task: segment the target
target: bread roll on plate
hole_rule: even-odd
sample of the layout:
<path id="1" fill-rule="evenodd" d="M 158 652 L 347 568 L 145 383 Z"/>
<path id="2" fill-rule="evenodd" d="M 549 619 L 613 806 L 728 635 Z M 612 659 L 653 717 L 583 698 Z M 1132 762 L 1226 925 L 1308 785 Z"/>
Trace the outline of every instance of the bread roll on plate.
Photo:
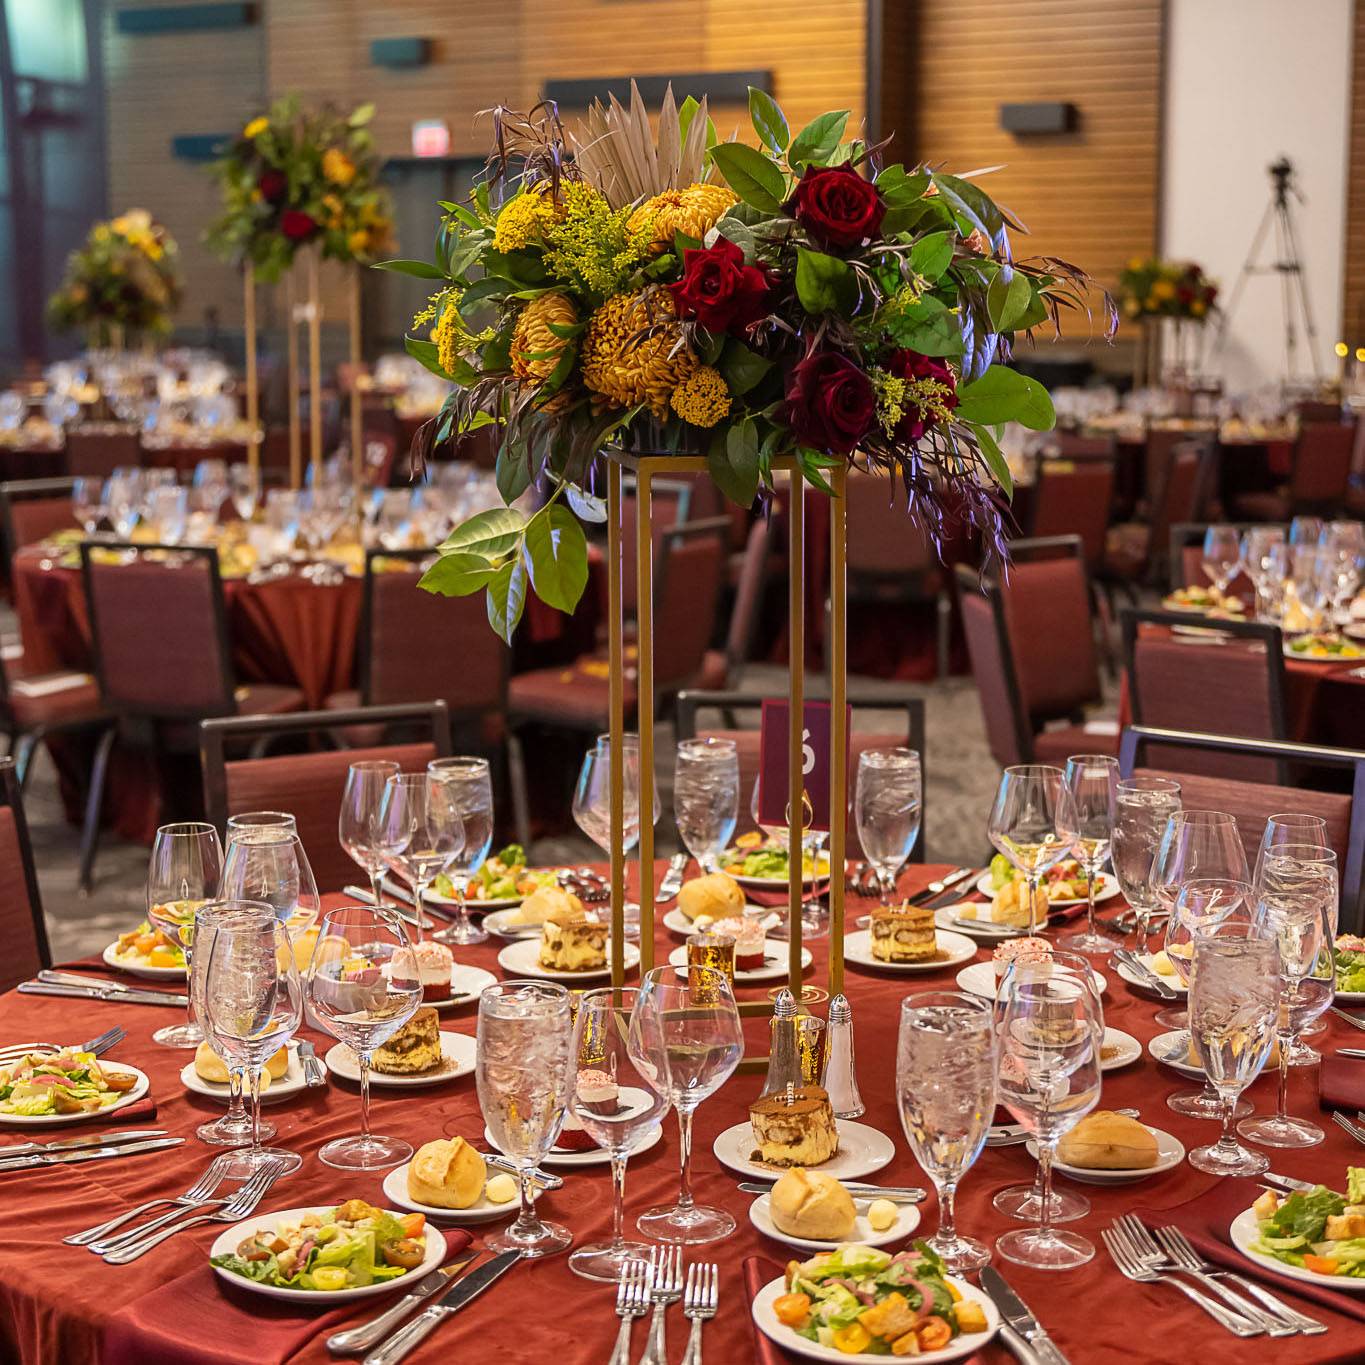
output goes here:
<path id="1" fill-rule="evenodd" d="M 1148 1128 L 1135 1119 L 1106 1110 L 1098 1110 L 1091 1113 L 1062 1137 L 1058 1147 L 1058 1159 L 1065 1164 L 1082 1169 L 1111 1170 L 1138 1170 L 1156 1165 L 1159 1158 L 1157 1139 Z"/>
<path id="2" fill-rule="evenodd" d="M 743 915 L 745 900 L 744 891 L 737 882 L 726 873 L 718 872 L 687 880 L 683 885 L 677 897 L 678 910 L 690 921 L 704 915 L 716 919 Z"/>
<path id="3" fill-rule="evenodd" d="M 228 1068 L 208 1041 L 199 1044 L 194 1057 L 194 1067 L 197 1075 L 206 1082 L 227 1085 L 229 1081 Z M 286 1048 L 281 1048 L 267 1062 L 261 1076 L 261 1091 L 266 1090 L 273 1079 L 282 1079 L 288 1068 L 288 1053 Z"/>
<path id="4" fill-rule="evenodd" d="M 814 1240 L 842 1242 L 854 1234 L 856 1211 L 851 1196 L 841 1183 L 832 1176 L 796 1167 L 784 1174 L 774 1185 L 769 1197 L 770 1214 L 775 1227 L 789 1235 Z"/>
<path id="5" fill-rule="evenodd" d="M 484 1192 L 487 1170 L 484 1158 L 461 1137 L 457 1136 L 450 1140 L 440 1139 L 429 1142 L 420 1147 L 414 1155 L 407 1171 L 408 1195 L 417 1202 L 436 1208 L 465 1209 L 475 1204 Z"/>

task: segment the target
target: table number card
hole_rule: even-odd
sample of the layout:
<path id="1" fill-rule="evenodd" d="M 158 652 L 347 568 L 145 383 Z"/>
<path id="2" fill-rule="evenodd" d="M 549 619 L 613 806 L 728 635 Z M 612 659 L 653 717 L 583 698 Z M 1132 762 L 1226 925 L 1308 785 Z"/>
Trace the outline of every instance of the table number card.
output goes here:
<path id="1" fill-rule="evenodd" d="M 758 819 L 762 826 L 786 827 L 788 823 L 788 701 L 779 699 L 765 699 L 762 705 L 759 766 Z M 831 742 L 831 705 L 827 702 L 804 703 L 802 743 L 804 790 L 810 804 L 803 822 L 806 829 L 828 832 L 830 825 L 829 794 Z M 846 735 L 851 724 L 850 706 L 845 715 Z"/>

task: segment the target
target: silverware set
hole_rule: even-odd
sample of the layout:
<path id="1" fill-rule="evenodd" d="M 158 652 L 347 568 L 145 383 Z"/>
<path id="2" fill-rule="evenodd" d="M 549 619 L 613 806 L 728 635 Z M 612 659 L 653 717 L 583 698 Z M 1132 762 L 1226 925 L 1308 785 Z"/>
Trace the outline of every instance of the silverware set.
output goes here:
<path id="1" fill-rule="evenodd" d="M 296 1042 L 297 1054 L 303 1068 L 305 1083 L 308 1088 L 326 1087 L 327 1081 L 324 1067 L 317 1057 L 313 1042 L 299 1038 Z"/>
<path id="2" fill-rule="evenodd" d="M 630 1365 L 632 1329 L 636 1320 L 652 1313 L 646 1344 L 638 1365 L 667 1365 L 665 1322 L 670 1306 L 681 1303 L 683 1316 L 691 1323 L 688 1342 L 680 1365 L 702 1365 L 702 1331 L 704 1324 L 715 1316 L 718 1305 L 718 1264 L 698 1261 L 683 1267 L 681 1246 L 652 1247 L 649 1259 L 631 1259 L 626 1265 L 618 1285 L 615 1312 L 622 1321 L 608 1365 Z"/>
<path id="3" fill-rule="evenodd" d="M 82 974 L 62 972 L 44 969 L 32 980 L 21 982 L 17 988 L 20 993 L 117 1002 L 128 1004 L 171 1006 L 182 1009 L 187 1008 L 188 1000 L 185 994 L 162 990 L 145 989 Z"/>
<path id="4" fill-rule="evenodd" d="M 611 889 L 609 880 L 601 874 L 588 867 L 560 869 L 556 875 L 558 884 L 565 890 L 575 895 L 586 904 L 605 902 L 610 899 Z"/>
<path id="5" fill-rule="evenodd" d="M 1331 1117 L 1340 1127 L 1360 1144 L 1365 1145 L 1365 1111 L 1358 1111 L 1354 1120 L 1339 1111 L 1333 1111 Z"/>
<path id="6" fill-rule="evenodd" d="M 167 1130 L 136 1130 L 57 1140 L 49 1142 L 28 1142 L 0 1148 L 0 1174 L 54 1165 L 108 1159 L 175 1147 L 183 1144 L 184 1138 L 167 1136 Z"/>
<path id="7" fill-rule="evenodd" d="M 670 860 L 668 868 L 661 882 L 655 898 L 656 905 L 675 898 L 681 889 L 689 859 L 688 853 L 683 851 L 675 854 Z"/>
<path id="8" fill-rule="evenodd" d="M 1329 1006 L 1329 1012 L 1338 1018 L 1358 1029 L 1365 1031 L 1365 1020 L 1335 1005 Z"/>

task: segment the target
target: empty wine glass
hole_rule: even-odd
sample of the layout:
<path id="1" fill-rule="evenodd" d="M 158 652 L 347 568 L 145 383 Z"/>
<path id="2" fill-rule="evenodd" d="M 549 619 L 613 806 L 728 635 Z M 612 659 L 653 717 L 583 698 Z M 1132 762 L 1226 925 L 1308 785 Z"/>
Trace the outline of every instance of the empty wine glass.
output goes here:
<path id="1" fill-rule="evenodd" d="M 1289 534 L 1289 544 L 1294 547 L 1303 546 L 1316 547 L 1321 537 L 1323 529 L 1323 522 L 1321 518 L 1313 516 L 1297 516 L 1292 519 Z"/>
<path id="2" fill-rule="evenodd" d="M 1180 785 L 1175 780 L 1149 776 L 1137 776 L 1119 781 L 1116 788 L 1112 864 L 1122 892 L 1136 917 L 1135 944 L 1139 951 L 1145 950 L 1152 918 L 1159 907 L 1153 885 L 1154 864 L 1169 816 L 1180 809 Z"/>
<path id="3" fill-rule="evenodd" d="M 896 1091 L 901 1124 L 913 1156 L 935 1187 L 939 1204 L 939 1228 L 927 1243 L 952 1273 L 963 1274 L 982 1268 L 991 1258 L 986 1244 L 956 1231 L 955 1198 L 959 1183 L 983 1148 L 996 1105 L 997 1041 L 990 1003 L 975 996 L 952 992 L 930 992 L 902 1001 L 897 1050 Z"/>
<path id="4" fill-rule="evenodd" d="M 185 536 L 188 516 L 188 501 L 187 490 L 177 485 L 167 485 L 149 490 L 147 509 L 147 519 L 153 525 L 156 536 L 165 544 L 178 545 Z"/>
<path id="5" fill-rule="evenodd" d="M 72 513 L 88 535 L 94 535 L 98 530 L 107 512 L 102 481 L 95 477 L 85 476 L 72 479 Z"/>
<path id="6" fill-rule="evenodd" d="M 240 521 L 248 522 L 252 520 L 260 500 L 261 488 L 260 471 L 247 462 L 232 464 L 229 473 L 230 496 Z"/>
<path id="7" fill-rule="evenodd" d="M 270 904 L 281 924 L 295 937 L 302 937 L 317 919 L 321 902 L 312 870 L 289 816 L 286 821 L 235 824 L 231 819 L 222 882 L 223 897 Z M 269 817 L 278 813 L 266 812 L 256 814 Z"/>
<path id="8" fill-rule="evenodd" d="M 441 943 L 460 946 L 484 942 L 488 931 L 470 921 L 466 898 L 469 881 L 486 860 L 493 837 L 493 802 L 489 765 L 486 759 L 478 757 L 451 757 L 430 761 L 427 767 L 431 803 L 448 807 L 439 818 L 442 826 L 461 827 L 463 832 L 461 846 L 447 863 L 445 870 L 453 885 L 456 907 L 453 922 L 432 937 Z"/>
<path id="9" fill-rule="evenodd" d="M 1220 596 L 1225 594 L 1241 563 L 1241 546 L 1239 536 L 1235 526 L 1224 524 L 1211 524 L 1206 531 L 1202 548 L 1202 565 L 1205 573 Z"/>
<path id="10" fill-rule="evenodd" d="M 1070 852 L 1070 839 L 1060 830 L 1068 821 L 1069 792 L 1063 770 L 1049 765 L 1018 765 L 1004 768 L 988 823 L 989 840 L 1026 879 L 1029 901 L 1030 924 L 1037 924 L 1042 875 Z"/>
<path id="11" fill-rule="evenodd" d="M 1276 565 L 1274 547 L 1285 543 L 1285 529 L 1275 526 L 1256 526 L 1248 529 L 1242 541 L 1242 563 L 1256 590 L 1255 614 L 1258 619 L 1264 619 L 1268 614 L 1268 607 L 1276 595 L 1273 590 Z"/>
<path id="12" fill-rule="evenodd" d="M 463 847 L 464 831 L 457 812 L 448 800 L 440 799 L 428 774 L 400 773 L 387 778 L 377 825 L 378 842 L 388 866 L 412 886 L 417 919 L 421 920 L 424 909 L 424 898 L 432 880 L 453 860 Z"/>
<path id="13" fill-rule="evenodd" d="M 368 875 L 375 905 L 382 903 L 382 874 L 387 864 L 379 842 L 377 825 L 387 779 L 400 771 L 397 762 L 382 760 L 366 760 L 352 763 L 349 767 L 342 798 L 338 822 L 339 841 L 344 850 Z"/>
<path id="14" fill-rule="evenodd" d="M 1095 920 L 1095 884 L 1109 855 L 1115 819 L 1115 801 L 1119 770 L 1117 759 L 1110 756 L 1090 754 L 1068 757 L 1065 771 L 1069 799 L 1059 807 L 1058 832 L 1070 839 L 1073 854 L 1085 870 L 1087 890 L 1087 929 L 1068 940 L 1068 948 L 1074 951 L 1107 954 L 1122 946 L 1121 941 L 1098 930 Z"/>
<path id="15" fill-rule="evenodd" d="M 907 748 L 865 749 L 859 757 L 855 786 L 855 821 L 863 853 L 876 872 L 882 906 L 889 904 L 896 879 L 918 836 L 922 815 L 922 773 L 919 753 Z"/>
<path id="16" fill-rule="evenodd" d="M 695 1203 L 690 1185 L 693 1116 L 701 1103 L 718 1089 L 736 1069 L 744 1049 L 741 1024 L 731 985 L 723 973 L 708 968 L 663 966 L 647 972 L 640 985 L 629 1029 L 629 1054 L 643 1076 L 664 1093 L 678 1113 L 680 1144 L 680 1189 L 676 1204 L 650 1209 L 636 1221 L 640 1232 L 659 1241 L 695 1245 L 730 1236 L 737 1224 L 726 1210 Z"/>
<path id="17" fill-rule="evenodd" d="M 730 844 L 737 824 L 739 793 L 739 766 L 737 746 L 734 740 L 716 737 L 683 740 L 678 742 L 674 784 L 674 813 L 680 837 L 704 873 L 715 871 L 719 865 L 719 856 Z"/>

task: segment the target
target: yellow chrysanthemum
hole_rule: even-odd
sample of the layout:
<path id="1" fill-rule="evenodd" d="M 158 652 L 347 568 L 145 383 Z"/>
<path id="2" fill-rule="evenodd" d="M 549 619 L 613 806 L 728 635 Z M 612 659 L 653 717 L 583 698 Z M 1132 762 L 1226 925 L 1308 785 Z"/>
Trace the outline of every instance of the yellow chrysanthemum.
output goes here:
<path id="1" fill-rule="evenodd" d="M 676 231 L 700 241 L 728 209 L 740 201 L 727 186 L 695 183 L 682 190 L 670 190 L 651 198 L 634 211 L 626 226 L 632 234 L 646 230 L 652 233 L 650 254 L 657 255 L 673 247 Z"/>
<path id="2" fill-rule="evenodd" d="M 336 148 L 329 148 L 323 153 L 322 164 L 323 174 L 328 181 L 343 187 L 347 186 L 354 180 L 357 169 L 354 162 L 344 153 Z"/>
<path id="3" fill-rule="evenodd" d="M 322 196 L 322 207 L 326 210 L 328 226 L 335 227 L 340 225 L 344 211 L 344 206 L 340 198 L 331 192 Z"/>
<path id="4" fill-rule="evenodd" d="M 504 252 L 523 249 L 562 216 L 562 209 L 545 190 L 549 186 L 537 186 L 508 201 L 499 213 L 494 233 L 494 249 Z"/>
<path id="5" fill-rule="evenodd" d="M 351 231 L 347 238 L 348 249 L 355 255 L 360 256 L 367 253 L 370 243 L 370 235 L 364 228 Z"/>
<path id="6" fill-rule="evenodd" d="M 269 127 L 269 121 L 268 117 L 261 115 L 248 122 L 242 130 L 242 136 L 248 140 L 253 139 Z"/>
<path id="7" fill-rule="evenodd" d="M 586 329 L 580 354 L 584 383 L 600 397 L 596 406 L 622 408 L 644 402 L 661 421 L 666 418 L 672 393 L 697 371 L 699 361 L 683 340 L 670 295 L 661 290 L 647 296 L 643 290 L 611 296 L 594 312 Z"/>
<path id="8" fill-rule="evenodd" d="M 1174 297 L 1176 292 L 1174 284 L 1166 279 L 1160 279 L 1153 284 L 1151 293 L 1159 300 L 1168 300 Z"/>
<path id="9" fill-rule="evenodd" d="M 550 330 L 551 324 L 571 328 L 578 320 L 577 312 L 571 300 L 563 294 L 551 292 L 537 296 L 529 301 L 517 320 L 509 350 L 513 372 L 523 380 L 542 381 L 552 375 L 567 340 Z"/>
<path id="10" fill-rule="evenodd" d="M 674 411 L 687 422 L 702 428 L 711 428 L 729 414 L 732 400 L 724 380 L 717 370 L 710 366 L 703 365 L 671 394 L 671 405 Z"/>

